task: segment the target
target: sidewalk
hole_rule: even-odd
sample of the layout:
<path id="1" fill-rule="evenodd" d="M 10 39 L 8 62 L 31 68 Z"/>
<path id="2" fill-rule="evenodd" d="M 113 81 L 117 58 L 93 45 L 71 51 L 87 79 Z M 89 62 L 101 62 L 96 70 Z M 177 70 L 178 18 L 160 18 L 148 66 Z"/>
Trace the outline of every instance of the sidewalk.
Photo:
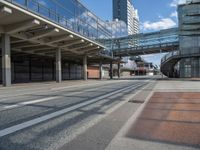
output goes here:
<path id="1" fill-rule="evenodd" d="M 169 81 L 159 81 L 149 96 L 146 100 L 127 122 L 118 133 L 105 150 L 196 150 L 200 148 L 200 83 L 191 81 Z"/>

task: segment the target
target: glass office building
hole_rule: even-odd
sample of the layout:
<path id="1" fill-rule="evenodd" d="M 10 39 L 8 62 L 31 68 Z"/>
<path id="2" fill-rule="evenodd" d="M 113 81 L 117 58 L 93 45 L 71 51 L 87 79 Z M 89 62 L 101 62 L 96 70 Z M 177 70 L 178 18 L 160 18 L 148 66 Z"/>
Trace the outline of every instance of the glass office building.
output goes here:
<path id="1" fill-rule="evenodd" d="M 179 18 L 179 26 L 180 34 L 179 39 L 180 51 L 180 55 L 186 57 L 181 59 L 179 66 L 180 70 L 180 77 L 200 77 L 200 57 L 198 56 L 200 53 L 200 32 L 198 23 L 200 19 L 199 17 L 200 11 L 200 5 L 196 5 L 192 3 L 200 3 L 200 0 L 195 0 L 197 1 L 188 1 L 188 4 L 184 5 L 180 5 L 178 8 Z"/>
<path id="2" fill-rule="evenodd" d="M 128 30 L 128 34 L 130 35 L 139 33 L 139 18 L 137 9 L 134 8 L 131 0 L 113 0 L 113 19 L 116 19 L 124 21 L 127 25 Z"/>

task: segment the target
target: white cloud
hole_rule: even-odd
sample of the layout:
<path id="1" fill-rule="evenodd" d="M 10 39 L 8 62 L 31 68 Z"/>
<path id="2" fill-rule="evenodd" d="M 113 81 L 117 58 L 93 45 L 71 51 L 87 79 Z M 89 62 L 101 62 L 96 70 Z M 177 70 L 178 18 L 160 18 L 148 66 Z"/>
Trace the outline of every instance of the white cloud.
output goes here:
<path id="1" fill-rule="evenodd" d="M 175 11 L 171 13 L 170 17 L 173 17 L 178 18 L 178 16 L 177 11 Z"/>
<path id="2" fill-rule="evenodd" d="M 170 18 L 164 18 L 160 19 L 160 20 L 156 22 L 152 22 L 148 21 L 144 22 L 142 26 L 143 26 L 143 30 L 145 31 L 150 30 L 159 30 L 171 28 L 175 26 L 176 26 L 176 22 L 174 21 Z"/>
<path id="3" fill-rule="evenodd" d="M 170 7 L 177 7 L 178 4 L 182 4 L 186 3 L 186 0 L 174 0 L 170 3 Z"/>
<path id="4" fill-rule="evenodd" d="M 141 57 L 144 59 L 149 58 L 154 56 L 154 54 L 149 54 L 147 55 L 142 55 Z"/>
<path id="5" fill-rule="evenodd" d="M 42 0 L 38 2 L 40 3 L 40 4 L 44 6 L 48 6 L 47 5 L 46 1 Z"/>

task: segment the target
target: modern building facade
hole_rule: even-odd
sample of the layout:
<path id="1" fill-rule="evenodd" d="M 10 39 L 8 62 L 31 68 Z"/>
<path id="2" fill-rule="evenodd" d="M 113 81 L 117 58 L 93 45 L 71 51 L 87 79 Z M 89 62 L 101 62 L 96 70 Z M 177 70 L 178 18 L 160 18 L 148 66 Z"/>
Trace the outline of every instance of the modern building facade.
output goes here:
<path id="1" fill-rule="evenodd" d="M 117 19 L 116 19 L 112 21 L 107 21 L 106 23 L 109 28 L 110 26 L 110 29 L 109 29 L 112 34 L 112 38 L 116 38 L 126 36 L 128 35 L 128 30 L 127 26 L 125 22 Z"/>
<path id="2" fill-rule="evenodd" d="M 166 55 L 162 61 L 162 68 L 161 68 L 164 74 L 170 77 L 195 78 L 199 78 L 200 76 L 200 28 L 199 23 L 200 17 L 199 19 L 200 13 L 200 0 L 188 0 L 186 4 L 179 5 L 178 8 L 179 29 L 179 47 L 177 50 Z"/>
<path id="3" fill-rule="evenodd" d="M 113 0 L 113 19 L 116 19 L 124 21 L 127 25 L 128 29 L 128 34 L 130 35 L 139 33 L 139 18 L 137 9 L 134 8 L 132 2 L 132 0 Z"/>
<path id="4" fill-rule="evenodd" d="M 131 35 L 138 34 L 139 32 L 139 18 L 137 8 L 136 10 L 133 6 L 132 0 L 113 0 L 113 19 L 116 20 L 116 19 L 122 21 L 126 23 L 127 27 L 127 35 Z M 132 40 L 131 42 L 127 43 L 125 43 L 124 47 L 127 47 L 127 45 L 132 46 L 134 46 L 138 44 L 138 41 L 136 40 Z M 126 66 L 129 60 L 129 57 L 125 57 L 124 59 L 123 57 L 123 61 L 127 62 L 123 64 L 121 65 L 124 66 L 126 69 L 125 65 Z M 119 48 L 121 48 L 124 46 L 122 45 L 115 45 Z M 132 70 L 133 68 L 129 69 Z"/>
<path id="5" fill-rule="evenodd" d="M 200 0 L 195 0 L 190 3 L 188 0 L 188 4 L 182 5 L 181 4 L 178 8 L 179 20 L 179 26 L 180 34 L 181 32 L 179 39 L 180 37 L 179 43 L 180 41 L 180 55 L 186 55 L 190 56 L 195 55 L 200 53 L 200 32 L 198 23 L 200 19 L 199 16 L 200 14 Z M 180 77 L 200 77 L 200 57 L 195 57 L 197 56 L 194 57 L 184 58 L 180 60 L 179 68 L 180 70 Z M 196 3 L 196 6 L 195 4 L 193 3 Z M 199 2 L 199 5 L 197 5 L 198 4 Z"/>
<path id="6" fill-rule="evenodd" d="M 145 61 L 142 57 L 138 56 L 134 56 L 136 57 L 132 57 L 132 60 L 134 60 L 136 64 L 136 66 L 132 72 L 132 75 L 138 76 L 145 75 L 156 75 L 158 71 L 158 68 L 157 67 L 153 65 L 153 63 Z"/>

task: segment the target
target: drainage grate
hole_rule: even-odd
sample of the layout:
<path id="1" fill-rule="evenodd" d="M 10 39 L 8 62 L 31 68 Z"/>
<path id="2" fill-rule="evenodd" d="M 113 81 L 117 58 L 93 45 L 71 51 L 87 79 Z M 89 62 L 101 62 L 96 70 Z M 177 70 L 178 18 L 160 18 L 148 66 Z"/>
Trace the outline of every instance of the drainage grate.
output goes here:
<path id="1" fill-rule="evenodd" d="M 130 103 L 144 103 L 144 101 L 140 100 L 129 100 Z"/>

